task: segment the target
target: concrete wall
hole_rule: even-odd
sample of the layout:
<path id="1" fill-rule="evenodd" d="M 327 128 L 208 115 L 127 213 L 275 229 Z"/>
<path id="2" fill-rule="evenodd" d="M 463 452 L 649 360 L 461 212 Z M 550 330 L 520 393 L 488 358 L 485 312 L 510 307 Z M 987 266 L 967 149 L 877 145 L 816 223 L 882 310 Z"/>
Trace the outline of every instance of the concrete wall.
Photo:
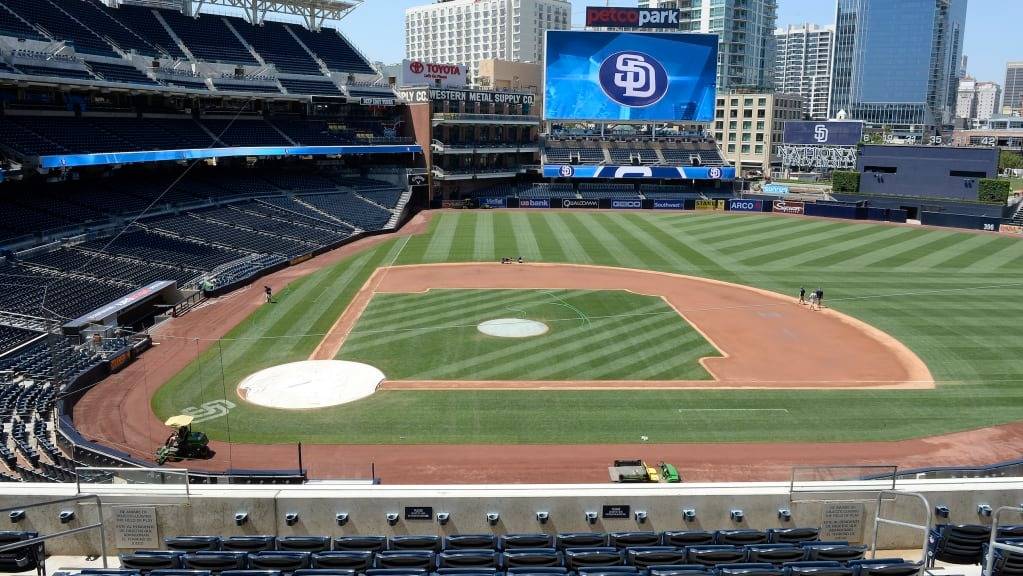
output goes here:
<path id="1" fill-rule="evenodd" d="M 997 178 L 998 148 L 950 148 L 926 146 L 891 146 L 867 145 L 862 148 L 856 167 L 861 174 L 860 192 L 864 194 L 879 194 L 909 196 L 924 196 L 977 201 L 980 178 Z M 977 177 L 950 176 L 951 171 L 974 172 L 982 175 Z M 887 170 L 895 172 L 878 171 L 877 168 Z"/>
<path id="2" fill-rule="evenodd" d="M 268 534 L 278 535 L 427 534 L 604 531 L 754 528 L 820 526 L 823 501 L 862 500 L 866 509 L 861 541 L 870 543 L 877 495 L 829 486 L 828 491 L 790 493 L 788 484 L 754 483 L 746 484 L 656 485 L 433 487 L 308 485 L 283 489 L 244 486 L 213 488 L 192 487 L 187 497 L 182 486 L 117 485 L 82 487 L 101 494 L 108 552 L 115 553 L 114 506 L 155 506 L 159 537 L 195 534 L 241 535 Z M 899 483 L 899 489 L 923 493 L 931 509 L 937 505 L 949 506 L 953 523 L 989 523 L 976 512 L 978 504 L 1018 506 L 1023 499 L 1023 479 L 1000 479 L 996 481 L 962 481 L 940 480 Z M 96 522 L 100 516 L 95 504 L 86 502 L 29 509 L 25 521 L 11 526 L 3 516 L 4 529 L 32 530 L 47 534 Z M 75 485 L 11 485 L 0 486 L 0 507 L 13 507 L 75 494 Z M 99 533 L 90 532 L 48 542 L 50 554 L 71 555 L 99 554 Z M 400 521 L 394 526 L 388 525 L 385 515 L 392 512 L 402 515 L 405 506 L 432 506 L 434 514 L 447 511 L 452 517 L 445 527 L 434 521 Z M 915 499 L 904 496 L 884 504 L 886 517 L 917 523 L 924 522 L 925 508 Z M 884 527 L 878 539 L 880 548 L 908 549 L 922 546 L 922 535 L 909 529 Z M 601 512 L 602 505 L 628 505 L 648 513 L 648 521 L 639 524 L 634 515 L 627 519 L 599 519 L 591 526 L 584 517 L 587 511 Z M 77 518 L 68 525 L 59 525 L 58 512 L 74 508 Z M 681 508 L 696 508 L 698 517 L 690 523 L 682 520 Z M 234 515 L 242 510 L 250 515 L 247 525 L 235 526 Z M 728 517 L 731 509 L 743 509 L 745 520 L 737 524 Z M 793 520 L 784 523 L 778 519 L 778 508 L 790 508 Z M 536 511 L 549 511 L 550 521 L 543 526 L 536 520 Z M 297 525 L 286 526 L 284 515 L 293 512 L 300 516 Z M 335 514 L 347 512 L 350 521 L 343 527 L 336 524 Z M 497 512 L 501 518 L 495 526 L 488 525 L 486 513 Z"/>

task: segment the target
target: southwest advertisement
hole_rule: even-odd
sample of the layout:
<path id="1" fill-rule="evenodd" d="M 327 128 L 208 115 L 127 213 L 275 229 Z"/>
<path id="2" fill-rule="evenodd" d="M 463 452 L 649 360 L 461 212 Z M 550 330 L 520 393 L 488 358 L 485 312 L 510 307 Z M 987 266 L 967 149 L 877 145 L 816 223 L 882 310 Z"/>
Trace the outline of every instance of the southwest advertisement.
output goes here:
<path id="1" fill-rule="evenodd" d="M 636 121 L 680 121 L 711 122 L 714 115 L 716 86 L 717 36 L 700 34 L 573 31 L 547 31 L 545 75 L 544 120 Z"/>

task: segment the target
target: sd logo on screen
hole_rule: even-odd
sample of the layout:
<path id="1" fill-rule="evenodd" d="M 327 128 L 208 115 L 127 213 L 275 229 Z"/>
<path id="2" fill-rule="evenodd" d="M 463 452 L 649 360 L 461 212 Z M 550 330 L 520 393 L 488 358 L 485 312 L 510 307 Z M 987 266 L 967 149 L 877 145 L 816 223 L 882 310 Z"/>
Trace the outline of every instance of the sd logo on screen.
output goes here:
<path id="1" fill-rule="evenodd" d="M 646 107 L 658 103 L 668 91 L 668 76 L 666 70 L 659 62 L 648 55 L 638 52 L 620 52 L 611 55 L 603 61 L 599 73 L 599 80 L 601 88 L 608 97 L 619 104 L 630 107 Z"/>

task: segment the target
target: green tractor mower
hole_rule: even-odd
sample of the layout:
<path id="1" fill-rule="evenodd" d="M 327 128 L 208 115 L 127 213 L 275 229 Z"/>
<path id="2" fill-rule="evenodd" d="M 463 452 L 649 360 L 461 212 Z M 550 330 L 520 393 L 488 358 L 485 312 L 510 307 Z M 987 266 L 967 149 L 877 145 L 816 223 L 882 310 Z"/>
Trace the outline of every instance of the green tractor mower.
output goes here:
<path id="1" fill-rule="evenodd" d="M 169 461 L 175 462 L 190 459 L 209 459 L 213 454 L 208 445 L 209 439 L 205 433 L 192 431 L 191 427 L 193 416 L 179 415 L 168 419 L 165 424 L 176 431 L 167 438 L 164 445 L 156 451 L 156 464 L 162 465 Z"/>

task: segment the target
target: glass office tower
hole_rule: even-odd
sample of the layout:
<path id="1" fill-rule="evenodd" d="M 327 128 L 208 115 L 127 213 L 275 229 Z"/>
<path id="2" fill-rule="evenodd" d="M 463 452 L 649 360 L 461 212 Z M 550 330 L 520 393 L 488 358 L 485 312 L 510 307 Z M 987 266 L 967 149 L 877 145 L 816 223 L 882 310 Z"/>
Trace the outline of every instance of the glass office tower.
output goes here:
<path id="1" fill-rule="evenodd" d="M 834 117 L 844 110 L 849 118 L 863 120 L 869 123 L 914 132 L 934 132 L 953 123 L 958 87 L 958 69 L 961 58 L 967 0 L 837 0 L 836 41 L 830 116 Z"/>

